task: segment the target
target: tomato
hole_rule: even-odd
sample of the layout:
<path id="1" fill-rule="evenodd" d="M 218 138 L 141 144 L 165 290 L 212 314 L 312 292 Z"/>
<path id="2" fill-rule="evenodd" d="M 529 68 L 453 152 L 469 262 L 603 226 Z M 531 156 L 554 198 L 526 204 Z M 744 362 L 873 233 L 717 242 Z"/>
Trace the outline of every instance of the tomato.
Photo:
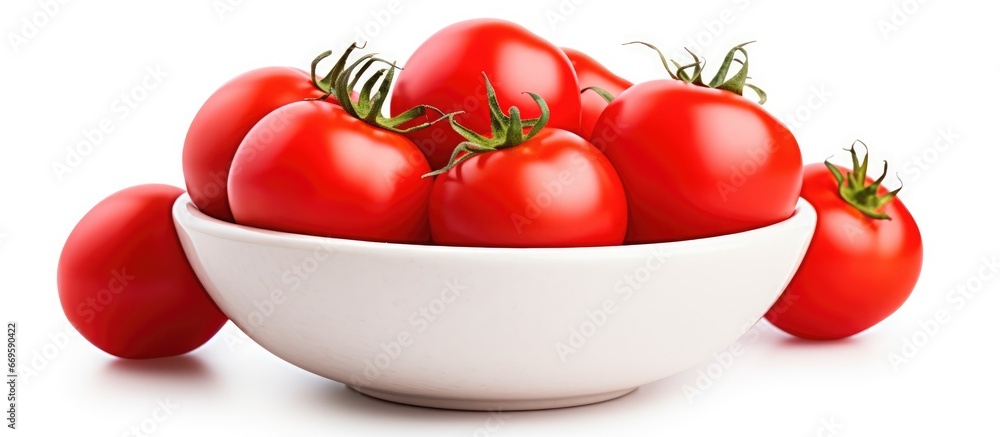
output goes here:
<path id="1" fill-rule="evenodd" d="M 632 86 L 631 82 L 614 74 L 587 54 L 570 48 L 561 48 L 572 64 L 581 88 L 597 87 L 607 92 L 613 97 L 617 96 L 626 89 Z M 608 104 L 607 100 L 596 92 L 587 91 L 582 93 L 582 112 L 580 134 L 585 138 L 590 138 L 598 118 Z"/>
<path id="2" fill-rule="evenodd" d="M 450 123 L 470 141 L 461 143 L 448 166 L 438 172 L 430 196 L 430 224 L 433 241 L 440 245 L 515 247 L 571 247 L 617 245 L 623 240 L 627 224 L 627 208 L 622 185 L 611 163 L 590 143 L 569 131 L 545 127 L 548 111 L 542 98 L 534 94 L 529 95 L 538 102 L 542 115 L 539 119 L 522 120 L 516 107 L 508 117 L 501 112 L 492 88 L 487 80 L 488 103 L 493 109 L 496 119 L 492 138 L 485 138 L 458 124 L 452 115 Z M 531 125 L 532 130 L 525 135 L 521 129 L 522 123 Z"/>
<path id="3" fill-rule="evenodd" d="M 745 62 L 737 75 L 725 82 L 702 83 L 700 63 L 693 74 L 684 69 L 671 74 L 679 79 L 656 80 L 635 85 L 613 100 L 601 115 L 590 139 L 609 158 L 621 177 L 629 202 L 629 228 L 625 243 L 644 243 L 692 239 L 739 232 L 775 223 L 790 217 L 796 205 L 801 184 L 801 154 L 795 139 L 786 127 L 757 104 L 742 97 L 746 68 Z M 736 51 L 747 54 L 740 46 L 729 52 L 719 75 L 724 77 Z"/>
<path id="4" fill-rule="evenodd" d="M 122 190 L 101 201 L 78 223 L 67 239 L 58 263 L 58 291 L 63 310 L 72 325 L 91 343 L 108 353 L 118 357 L 135 359 L 164 357 L 186 353 L 205 343 L 223 326 L 227 319 L 206 293 L 187 260 L 175 230 L 171 211 L 174 201 L 183 193 L 181 189 L 165 185 L 141 185 Z"/>
<path id="5" fill-rule="evenodd" d="M 229 200 L 235 220 L 239 224 L 287 232 L 382 242 L 422 243 L 428 241 L 427 204 L 431 181 L 420 177 L 431 169 L 418 148 L 394 127 L 403 120 L 386 119 L 376 112 L 383 104 L 394 69 L 389 68 L 376 98 L 372 98 L 369 87 L 358 100 L 342 107 L 327 101 L 301 101 L 286 105 L 264 117 L 251 129 L 235 154 L 232 172 L 229 179 Z M 370 54 L 354 62 L 337 86 L 337 97 L 345 96 L 350 92 L 348 80 L 357 66 L 370 58 Z"/>
<path id="6" fill-rule="evenodd" d="M 465 111 L 455 117 L 458 121 L 476 131 L 489 131 L 490 116 L 486 102 L 481 99 L 485 95 L 480 76 L 485 72 L 495 84 L 498 99 L 505 105 L 512 105 L 526 108 L 525 118 L 541 116 L 532 101 L 524 92 L 533 91 L 542 96 L 551 108 L 550 127 L 580 132 L 581 103 L 580 88 L 571 64 L 565 54 L 556 46 L 516 24 L 496 19 L 475 19 L 454 24 L 437 32 L 420 45 L 409 59 L 394 88 L 391 108 L 393 115 L 415 105 L 427 104 L 448 112 Z M 464 138 L 443 124 L 406 134 L 422 149 L 433 169 L 440 168 L 446 164 L 453 150 Z"/>
<path id="7" fill-rule="evenodd" d="M 324 93 L 312 84 L 309 73 L 296 68 L 282 67 L 267 67 L 245 73 L 229 81 L 209 97 L 193 120 L 186 137 L 183 152 L 183 166 L 186 185 L 193 202 L 203 212 L 213 217 L 229 221 L 233 220 L 227 196 L 227 183 L 231 165 L 235 152 L 250 129 L 266 115 L 278 108 L 296 101 L 321 97 Z"/>
<path id="8" fill-rule="evenodd" d="M 186 185 L 193 202 L 203 212 L 213 217 L 232 222 L 233 218 L 228 201 L 228 178 L 230 171 L 240 171 L 231 167 L 235 152 L 249 131 L 254 126 L 266 115 L 283 106 L 297 101 L 323 99 L 333 103 L 338 102 L 330 93 L 331 81 L 344 68 L 347 58 L 343 56 L 324 78 L 319 78 L 316 74 L 317 64 L 331 54 L 328 50 L 313 60 L 311 74 L 297 68 L 283 67 L 266 67 L 250 71 L 230 80 L 209 97 L 194 118 L 186 136 L 183 152 L 183 166 Z M 352 97 L 356 99 L 357 94 L 353 92 Z"/>
<path id="9" fill-rule="evenodd" d="M 861 332 L 883 320 L 899 308 L 912 292 L 921 271 L 923 252 L 921 235 L 914 219 L 901 201 L 895 197 L 897 191 L 889 192 L 880 185 L 885 173 L 876 181 L 866 177 L 868 156 L 859 167 L 853 146 L 851 150 L 854 163 L 853 173 L 842 167 L 834 166 L 837 173 L 823 164 L 812 164 L 805 167 L 801 195 L 816 209 L 818 218 L 816 230 L 799 269 L 779 299 L 766 316 L 771 323 L 790 334 L 807 339 L 828 340 L 844 338 Z M 848 174 L 846 183 L 837 183 L 841 172 Z"/>

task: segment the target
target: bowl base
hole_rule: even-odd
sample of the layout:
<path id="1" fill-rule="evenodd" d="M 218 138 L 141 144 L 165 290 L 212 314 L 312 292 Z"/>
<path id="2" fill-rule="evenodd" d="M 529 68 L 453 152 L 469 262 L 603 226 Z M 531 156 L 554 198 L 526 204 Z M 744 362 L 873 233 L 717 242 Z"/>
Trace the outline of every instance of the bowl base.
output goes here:
<path id="1" fill-rule="evenodd" d="M 463 399 L 432 397 L 377 390 L 368 388 L 349 387 L 358 392 L 377 399 L 403 404 L 424 407 L 455 410 L 478 411 L 517 411 L 551 409 L 580 406 L 602 402 L 618 398 L 635 391 L 637 387 L 603 393 L 554 398 L 528 399 L 511 399 L 497 400 Z"/>

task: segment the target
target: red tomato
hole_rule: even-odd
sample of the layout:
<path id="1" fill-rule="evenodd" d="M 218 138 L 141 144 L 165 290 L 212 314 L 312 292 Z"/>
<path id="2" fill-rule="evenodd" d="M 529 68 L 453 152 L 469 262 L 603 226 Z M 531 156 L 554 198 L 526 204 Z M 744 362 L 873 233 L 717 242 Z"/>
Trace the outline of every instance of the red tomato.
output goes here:
<path id="1" fill-rule="evenodd" d="M 63 309 L 71 324 L 91 343 L 108 353 L 119 357 L 136 359 L 165 357 L 186 353 L 208 341 L 223 325 L 227 319 L 206 293 L 189 264 L 176 233 L 171 213 L 173 203 L 183 190 L 166 185 L 141 185 L 117 192 L 97 204 L 75 227 L 65 243 L 58 265 L 58 290 Z"/>
<path id="2" fill-rule="evenodd" d="M 790 334 L 807 339 L 828 340 L 844 338 L 858 333 L 885 319 L 902 305 L 915 287 L 921 269 L 923 254 L 921 234 L 913 218 L 904 205 L 884 188 L 865 177 L 868 159 L 866 155 L 862 167 L 856 166 L 852 174 L 842 167 L 836 167 L 838 172 L 848 172 L 847 183 L 839 184 L 829 168 L 820 163 L 805 166 L 801 195 L 816 209 L 818 216 L 817 228 L 800 267 L 782 295 L 766 316 L 771 323 Z M 848 199 L 860 199 L 861 210 L 844 200 L 840 190 L 844 190 Z M 865 193 L 863 187 L 870 187 Z"/>
<path id="3" fill-rule="evenodd" d="M 227 182 L 234 154 L 249 130 L 266 115 L 278 108 L 293 102 L 320 97 L 324 94 L 312 84 L 309 73 L 296 68 L 282 67 L 267 67 L 245 73 L 229 81 L 211 95 L 194 118 L 186 137 L 183 152 L 183 166 L 186 185 L 193 202 L 203 212 L 216 218 L 229 221 L 233 220 L 227 196 Z"/>
<path id="4" fill-rule="evenodd" d="M 229 200 L 236 222 L 245 225 L 288 232 L 382 242 L 420 243 L 428 241 L 427 204 L 431 181 L 420 176 L 431 170 L 421 152 L 409 139 L 394 130 L 398 121 L 375 115 L 383 103 L 391 82 L 393 68 L 389 70 L 374 101 L 369 89 L 347 108 L 325 101 L 305 101 L 288 104 L 266 116 L 252 128 L 236 152 L 229 180 Z M 337 96 L 346 95 L 354 68 L 368 59 L 370 55 L 355 62 L 338 84 Z"/>
<path id="5" fill-rule="evenodd" d="M 522 92 L 532 91 L 542 96 L 551 108 L 550 127 L 579 132 L 581 104 L 580 89 L 568 58 L 559 48 L 520 26 L 506 21 L 491 19 L 477 19 L 457 23 L 440 30 L 420 45 L 407 62 L 393 91 L 391 110 L 394 115 L 414 105 L 427 104 L 448 112 L 465 111 L 455 119 L 473 130 L 481 132 L 490 130 L 490 117 L 480 76 L 485 72 L 495 84 L 498 98 L 506 107 L 512 105 L 526 108 L 524 118 L 541 116 L 531 99 Z M 464 138 L 442 124 L 406 134 L 419 146 L 435 170 L 445 165 L 454 149 Z"/>
<path id="6" fill-rule="evenodd" d="M 796 204 L 801 183 L 801 156 L 796 140 L 784 125 L 770 115 L 759 105 L 730 90 L 679 80 L 668 79 L 640 83 L 628 89 L 610 103 L 601 115 L 590 141 L 605 153 L 620 174 L 629 202 L 629 228 L 625 243 L 646 243 L 700 238 L 744 231 L 775 223 L 790 217 Z M 743 82 L 735 89 L 742 93 Z M 745 76 L 745 65 L 740 71 Z"/>
<path id="7" fill-rule="evenodd" d="M 516 247 L 571 247 L 617 245 L 622 243 L 627 224 L 627 208 L 622 185 L 611 163 L 591 144 L 573 133 L 559 129 L 544 128 L 548 110 L 540 96 L 532 94 L 542 108 L 542 119 L 530 121 L 534 129 L 525 136 L 520 128 L 522 121 L 514 108 L 510 117 L 503 116 L 487 81 L 488 102 L 499 115 L 492 138 L 477 137 L 475 133 L 464 133 L 470 141 L 462 143 L 449 166 L 437 172 L 430 198 L 430 224 L 433 241 L 441 245 Z M 456 123 L 452 115 L 452 125 L 461 131 L 467 129 Z"/>
<path id="8" fill-rule="evenodd" d="M 567 55 L 573 66 L 581 89 L 592 87 L 598 87 L 608 92 L 613 96 L 617 96 L 623 91 L 633 85 L 631 82 L 614 74 L 591 57 L 580 51 L 563 47 L 562 51 Z M 595 91 L 582 92 L 582 112 L 580 133 L 585 138 L 590 138 L 598 118 L 609 103 Z"/>
<path id="9" fill-rule="evenodd" d="M 230 203 L 237 224 L 295 233 L 374 241 L 419 243 L 428 241 L 427 200 L 431 181 L 420 177 L 430 170 L 426 160 L 412 142 L 400 134 L 377 128 L 353 117 L 337 105 L 320 101 L 292 103 L 265 117 L 248 135 L 236 154 L 234 162 L 242 171 L 232 173 L 229 180 Z M 283 125 L 279 130 L 270 129 L 271 125 Z"/>

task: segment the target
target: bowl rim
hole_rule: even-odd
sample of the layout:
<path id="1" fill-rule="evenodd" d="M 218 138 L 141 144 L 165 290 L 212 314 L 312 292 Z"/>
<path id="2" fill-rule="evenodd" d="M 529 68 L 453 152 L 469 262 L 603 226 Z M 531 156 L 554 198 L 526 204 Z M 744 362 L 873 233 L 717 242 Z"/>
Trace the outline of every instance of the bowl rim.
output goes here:
<path id="1" fill-rule="evenodd" d="M 664 242 L 605 246 L 575 247 L 549 247 L 527 248 L 462 246 L 450 246 L 367 241 L 292 233 L 252 227 L 224 221 L 207 215 L 195 206 L 188 193 L 183 193 L 175 201 L 172 207 L 172 216 L 177 225 L 209 235 L 229 240 L 295 249 L 305 249 L 312 250 L 321 245 L 334 245 L 362 250 L 376 250 L 413 251 L 425 254 L 481 254 L 485 253 L 520 254 L 561 254 L 600 253 L 611 254 L 624 251 L 647 250 L 651 248 L 672 248 L 677 249 L 709 243 L 724 243 L 731 240 L 776 232 L 784 228 L 810 223 L 814 230 L 817 220 L 817 213 L 809 202 L 800 197 L 790 218 L 772 224 L 744 231 L 716 236 L 685 240 Z"/>

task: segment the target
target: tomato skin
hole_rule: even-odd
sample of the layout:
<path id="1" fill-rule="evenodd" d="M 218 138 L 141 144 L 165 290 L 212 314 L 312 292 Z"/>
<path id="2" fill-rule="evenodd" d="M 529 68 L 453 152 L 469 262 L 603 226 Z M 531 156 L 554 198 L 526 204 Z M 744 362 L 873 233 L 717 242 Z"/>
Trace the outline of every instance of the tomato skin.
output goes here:
<path id="1" fill-rule="evenodd" d="M 92 344 L 114 356 L 133 359 L 156 358 L 186 353 L 208 341 L 228 320 L 206 293 L 187 260 L 175 230 L 171 210 L 174 202 L 183 192 L 180 188 L 164 185 L 140 185 L 120 191 L 103 200 L 82 218 L 67 239 L 58 264 L 58 289 L 62 307 L 71 324 Z"/>
<path id="2" fill-rule="evenodd" d="M 801 196 L 812 204 L 818 215 L 816 231 L 799 269 L 779 299 L 766 316 L 771 323 L 790 334 L 807 339 L 830 340 L 848 337 L 865 330 L 886 318 L 899 308 L 911 293 L 917 282 L 922 265 L 923 251 L 921 235 L 913 217 L 898 198 L 885 205 L 884 210 L 892 220 L 871 219 L 840 198 L 836 181 L 824 164 L 812 164 L 805 167 Z M 883 195 L 888 191 L 880 186 L 878 194 Z"/>
<path id="3" fill-rule="evenodd" d="M 701 87 L 674 80 L 657 80 L 638 84 L 626 90 L 607 107 L 600 117 L 590 141 L 605 153 L 620 174 L 629 202 L 629 228 L 625 243 L 644 243 L 683 240 L 735 233 L 775 223 L 790 217 L 797 202 L 801 184 L 801 155 L 796 141 L 787 128 L 765 111 L 759 105 L 731 92 Z"/>
<path id="4" fill-rule="evenodd" d="M 461 124 L 477 132 L 490 132 L 490 123 L 482 72 L 487 74 L 494 86 L 502 109 L 517 106 L 523 110 L 522 119 L 539 117 L 541 112 L 525 92 L 533 92 L 542 96 L 552 110 L 548 126 L 579 132 L 581 104 L 580 89 L 568 58 L 559 48 L 517 24 L 497 19 L 475 19 L 450 25 L 431 36 L 414 52 L 398 75 L 391 102 L 391 114 L 398 114 L 416 105 L 427 104 L 447 112 L 466 111 L 454 118 Z M 423 150 L 432 168 L 444 168 L 453 150 L 464 139 L 444 123 L 406 134 Z M 415 122 L 432 121 L 436 114 L 431 113 Z"/>
<path id="5" fill-rule="evenodd" d="M 475 156 L 436 178 L 430 197 L 430 224 L 434 243 L 444 245 L 492 247 L 574 247 L 616 245 L 622 242 L 627 224 L 625 197 L 619 178 L 608 160 L 595 148 L 577 135 L 563 130 L 544 128 L 533 138 L 519 145 Z"/>
<path id="6" fill-rule="evenodd" d="M 237 223 L 250 226 L 287 232 L 382 242 L 423 243 L 429 240 L 427 220 L 427 201 L 432 180 L 420 177 L 430 170 L 425 158 L 411 141 L 400 134 L 377 128 L 351 116 L 341 106 L 321 101 L 304 101 L 289 104 L 266 116 L 247 135 L 235 156 L 229 183 L 230 204 Z"/>
<path id="7" fill-rule="evenodd" d="M 193 120 L 186 137 L 183 152 L 183 164 L 186 187 L 195 205 L 203 212 L 213 217 L 232 222 L 233 218 L 228 201 L 227 182 L 234 154 L 249 130 L 262 118 L 276 109 L 292 102 L 321 97 L 323 93 L 314 87 L 307 72 L 291 67 L 265 67 L 242 74 L 227 82 L 208 98 Z"/>
<path id="8" fill-rule="evenodd" d="M 609 92 L 616 97 L 622 92 L 633 85 L 631 82 L 613 73 L 589 55 L 574 49 L 564 47 L 560 49 L 566 54 L 574 68 L 581 89 L 594 86 L 599 87 Z M 580 135 L 585 138 L 590 138 L 597 120 L 608 104 L 601 96 L 591 90 L 581 93 L 582 109 Z"/>

